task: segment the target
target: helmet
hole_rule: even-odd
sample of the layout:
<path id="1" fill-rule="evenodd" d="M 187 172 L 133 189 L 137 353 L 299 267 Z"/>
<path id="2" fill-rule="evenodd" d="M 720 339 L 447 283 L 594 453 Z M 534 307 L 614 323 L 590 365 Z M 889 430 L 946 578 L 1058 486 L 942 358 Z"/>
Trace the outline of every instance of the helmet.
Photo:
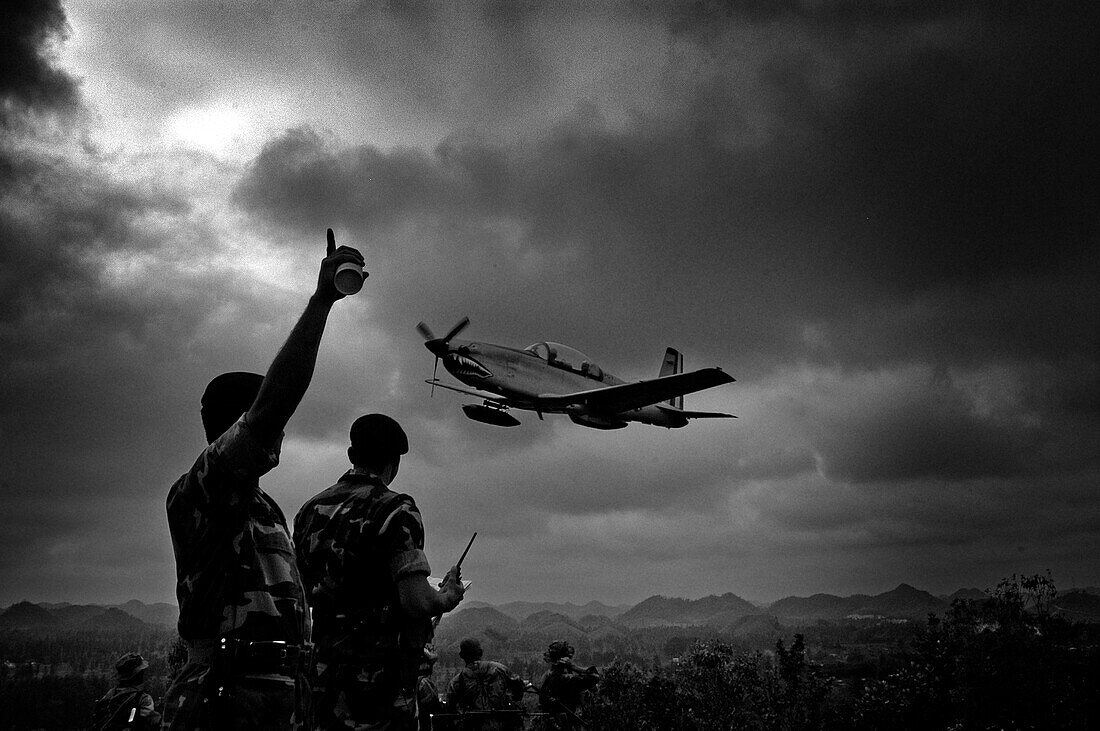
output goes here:
<path id="1" fill-rule="evenodd" d="M 544 660 L 547 662 L 557 662 L 574 655 L 575 650 L 566 640 L 560 640 L 552 642 L 549 646 L 547 650 L 544 654 Z"/>
<path id="2" fill-rule="evenodd" d="M 149 665 L 139 653 L 131 652 L 125 654 L 119 658 L 115 665 L 115 668 L 120 682 L 124 682 L 132 680 L 137 674 L 146 669 Z"/>
<path id="3" fill-rule="evenodd" d="M 483 650 L 479 641 L 474 638 L 467 638 L 462 640 L 460 644 L 459 655 L 464 662 L 469 662 L 481 659 L 483 655 Z"/>

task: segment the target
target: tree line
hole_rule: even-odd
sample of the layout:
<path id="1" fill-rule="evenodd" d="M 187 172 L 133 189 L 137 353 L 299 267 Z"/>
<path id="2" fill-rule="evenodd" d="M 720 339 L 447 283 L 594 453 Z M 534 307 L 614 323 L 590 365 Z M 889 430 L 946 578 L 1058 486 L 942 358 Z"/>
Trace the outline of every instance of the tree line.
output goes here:
<path id="1" fill-rule="evenodd" d="M 737 638 L 698 628 L 653 628 L 590 643 L 578 642 L 578 659 L 601 667 L 601 681 L 586 699 L 582 710 L 592 729 L 718 731 L 732 728 L 765 731 L 908 729 L 1100 729 L 1100 624 L 1069 621 L 1052 609 L 1056 590 L 1048 575 L 1005 578 L 986 600 L 956 600 L 948 611 L 916 623 L 841 625 L 819 622 L 780 638 Z M 138 650 L 150 663 L 147 688 L 159 705 L 169 677 L 183 665 L 187 653 L 172 630 L 152 628 L 140 634 L 71 631 L 46 634 L 15 630 L 0 631 L 0 731 L 32 729 L 78 729 L 87 724 L 94 701 L 114 684 L 113 662 L 124 652 Z M 496 657 L 524 678 L 535 680 L 545 667 L 541 655 L 548 637 L 525 633 L 510 638 L 499 633 L 490 637 Z M 434 678 L 442 690 L 462 663 L 446 646 L 441 651 Z"/>

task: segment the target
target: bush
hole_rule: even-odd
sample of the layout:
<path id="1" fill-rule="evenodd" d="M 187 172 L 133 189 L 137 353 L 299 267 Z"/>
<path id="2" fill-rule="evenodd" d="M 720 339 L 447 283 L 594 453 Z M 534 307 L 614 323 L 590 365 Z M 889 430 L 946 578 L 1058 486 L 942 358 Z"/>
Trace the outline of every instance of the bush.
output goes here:
<path id="1" fill-rule="evenodd" d="M 1056 592 L 1053 582 L 1045 576 L 1015 577 L 1002 581 L 985 602 L 956 601 L 943 619 L 931 615 L 906 667 L 882 680 L 869 683 L 854 701 L 851 718 L 854 729 L 976 729 L 999 728 L 1071 729 L 1093 728 L 1100 719 L 1100 656 L 1092 627 L 1075 625 L 1050 612 Z"/>
<path id="2" fill-rule="evenodd" d="M 818 667 L 806 663 L 803 638 L 797 634 L 789 650 L 779 641 L 774 659 L 761 653 L 739 654 L 730 645 L 717 641 L 696 642 L 676 663 L 646 671 L 630 663 L 617 662 L 605 668 L 596 691 L 587 701 L 583 710 L 592 727 L 616 731 L 620 729 L 690 729 L 722 731 L 732 728 L 789 731 L 821 728 L 822 706 L 828 691 L 828 682 L 821 677 Z"/>

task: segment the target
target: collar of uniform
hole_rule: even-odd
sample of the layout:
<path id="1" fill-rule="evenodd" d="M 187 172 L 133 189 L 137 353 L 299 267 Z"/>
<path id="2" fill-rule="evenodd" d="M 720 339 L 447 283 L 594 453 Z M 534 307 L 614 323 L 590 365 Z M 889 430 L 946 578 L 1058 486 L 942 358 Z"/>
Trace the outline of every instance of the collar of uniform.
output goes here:
<path id="1" fill-rule="evenodd" d="M 355 484 L 371 484 L 386 487 L 384 482 L 375 472 L 357 467 L 353 467 L 344 474 L 340 481 Z"/>

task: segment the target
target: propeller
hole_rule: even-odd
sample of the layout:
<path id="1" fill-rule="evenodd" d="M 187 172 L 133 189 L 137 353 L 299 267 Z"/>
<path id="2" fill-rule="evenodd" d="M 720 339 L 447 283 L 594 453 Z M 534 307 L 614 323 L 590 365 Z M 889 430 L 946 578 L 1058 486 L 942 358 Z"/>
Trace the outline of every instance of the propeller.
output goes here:
<path id="1" fill-rule="evenodd" d="M 449 342 L 468 326 L 470 321 L 468 317 L 464 317 L 442 338 L 436 338 L 427 324 L 422 321 L 416 325 L 416 329 L 425 339 L 425 347 L 436 356 L 433 368 L 432 396 L 434 396 L 434 387 L 439 359 L 442 355 L 446 353 Z"/>

